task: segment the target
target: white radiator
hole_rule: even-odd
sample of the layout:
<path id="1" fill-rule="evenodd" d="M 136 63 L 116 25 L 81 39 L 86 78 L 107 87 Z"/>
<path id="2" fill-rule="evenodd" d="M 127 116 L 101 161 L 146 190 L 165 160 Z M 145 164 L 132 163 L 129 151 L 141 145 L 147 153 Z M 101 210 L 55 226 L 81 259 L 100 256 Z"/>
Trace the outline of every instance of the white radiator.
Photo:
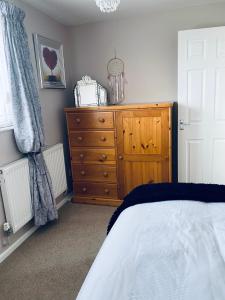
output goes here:
<path id="1" fill-rule="evenodd" d="M 51 147 L 44 151 L 43 153 L 45 161 L 51 177 L 53 189 L 54 197 L 56 198 L 60 195 L 67 190 L 67 185 L 65 167 L 64 155 L 63 146 L 62 144 L 58 144 L 56 145 Z"/>
<path id="2" fill-rule="evenodd" d="M 25 225 L 33 217 L 29 184 L 29 172 L 28 159 L 21 159 L 0 169 L 1 175 L 1 185 L 2 195 L 5 211 L 7 221 L 10 225 L 13 231 L 14 232 L 18 231 L 21 227 Z"/>
<path id="3" fill-rule="evenodd" d="M 32 219 L 33 216 L 29 182 L 29 167 L 27 157 L 19 160 L 0 168 L 0 178 L 2 195 L 6 218 L 7 221 L 10 225 L 14 233 L 16 232 Z M 52 181 L 53 191 L 55 198 L 57 197 L 67 190 L 67 185 L 66 178 L 64 157 L 63 146 L 62 144 L 58 144 L 49 148 L 43 152 L 45 161 L 51 177 Z"/>

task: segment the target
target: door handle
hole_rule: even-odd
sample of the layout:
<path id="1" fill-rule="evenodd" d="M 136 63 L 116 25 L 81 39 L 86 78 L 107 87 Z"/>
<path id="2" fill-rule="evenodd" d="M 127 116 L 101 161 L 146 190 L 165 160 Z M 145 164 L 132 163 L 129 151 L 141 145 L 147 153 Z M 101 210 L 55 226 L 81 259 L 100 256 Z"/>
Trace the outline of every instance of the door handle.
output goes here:
<path id="1" fill-rule="evenodd" d="M 180 130 L 184 130 L 185 125 L 186 126 L 190 126 L 192 124 L 184 122 L 184 120 L 179 120 L 179 128 Z"/>

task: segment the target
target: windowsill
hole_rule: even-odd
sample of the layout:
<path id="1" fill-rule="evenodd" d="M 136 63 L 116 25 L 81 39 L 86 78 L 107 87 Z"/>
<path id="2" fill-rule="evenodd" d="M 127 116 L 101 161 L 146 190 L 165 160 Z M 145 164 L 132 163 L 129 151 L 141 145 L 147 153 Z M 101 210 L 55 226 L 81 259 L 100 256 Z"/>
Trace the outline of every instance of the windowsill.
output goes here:
<path id="1" fill-rule="evenodd" d="M 13 126 L 12 125 L 10 126 L 4 127 L 0 127 L 0 133 L 6 131 L 13 130 Z"/>

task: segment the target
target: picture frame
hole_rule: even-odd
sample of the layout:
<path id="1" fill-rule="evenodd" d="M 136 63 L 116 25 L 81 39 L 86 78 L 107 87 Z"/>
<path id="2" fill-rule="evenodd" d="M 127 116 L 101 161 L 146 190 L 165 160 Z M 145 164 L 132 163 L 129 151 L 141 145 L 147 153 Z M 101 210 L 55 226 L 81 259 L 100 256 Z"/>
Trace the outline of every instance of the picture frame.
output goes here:
<path id="1" fill-rule="evenodd" d="M 87 76 L 83 76 L 81 80 L 77 82 L 77 83 L 74 89 L 75 106 L 77 107 L 84 106 L 92 106 L 107 105 L 107 93 L 105 88 L 104 88 L 94 80 L 91 79 L 91 77 L 86 75 Z"/>
<path id="2" fill-rule="evenodd" d="M 65 71 L 64 62 L 63 49 L 63 45 L 59 42 L 50 39 L 35 33 L 33 35 L 35 52 L 37 67 L 39 83 L 41 88 L 45 89 L 66 89 Z"/>

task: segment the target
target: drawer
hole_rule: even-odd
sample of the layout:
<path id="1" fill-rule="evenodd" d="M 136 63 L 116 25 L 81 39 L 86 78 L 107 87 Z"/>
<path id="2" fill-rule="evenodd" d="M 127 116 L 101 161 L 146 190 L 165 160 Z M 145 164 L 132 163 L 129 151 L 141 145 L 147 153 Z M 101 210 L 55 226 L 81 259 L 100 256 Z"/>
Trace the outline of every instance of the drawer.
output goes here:
<path id="1" fill-rule="evenodd" d="M 73 162 L 85 163 L 89 162 L 96 163 L 111 163 L 115 164 L 116 157 L 115 153 L 115 149 L 92 149 L 79 148 L 75 149 L 72 149 L 71 152 L 71 158 Z"/>
<path id="2" fill-rule="evenodd" d="M 69 130 L 80 129 L 110 129 L 114 128 L 114 123 L 113 112 L 90 112 L 88 113 L 68 113 L 67 117 Z"/>
<path id="3" fill-rule="evenodd" d="M 77 183 L 74 183 L 74 189 L 75 195 L 86 196 L 95 196 L 107 198 L 117 198 L 117 186 L 116 184 L 100 183 L 79 182 L 75 182 Z"/>
<path id="4" fill-rule="evenodd" d="M 116 166 L 104 165 L 89 165 L 81 164 L 83 165 L 74 164 L 72 165 L 73 179 L 76 181 L 94 181 L 94 182 L 98 181 L 103 182 L 101 181 L 116 183 L 117 180 L 116 175 Z"/>
<path id="5" fill-rule="evenodd" d="M 76 132 L 71 132 L 69 136 L 71 146 L 78 146 L 101 147 L 114 147 L 115 144 L 114 131 L 74 131 Z"/>

